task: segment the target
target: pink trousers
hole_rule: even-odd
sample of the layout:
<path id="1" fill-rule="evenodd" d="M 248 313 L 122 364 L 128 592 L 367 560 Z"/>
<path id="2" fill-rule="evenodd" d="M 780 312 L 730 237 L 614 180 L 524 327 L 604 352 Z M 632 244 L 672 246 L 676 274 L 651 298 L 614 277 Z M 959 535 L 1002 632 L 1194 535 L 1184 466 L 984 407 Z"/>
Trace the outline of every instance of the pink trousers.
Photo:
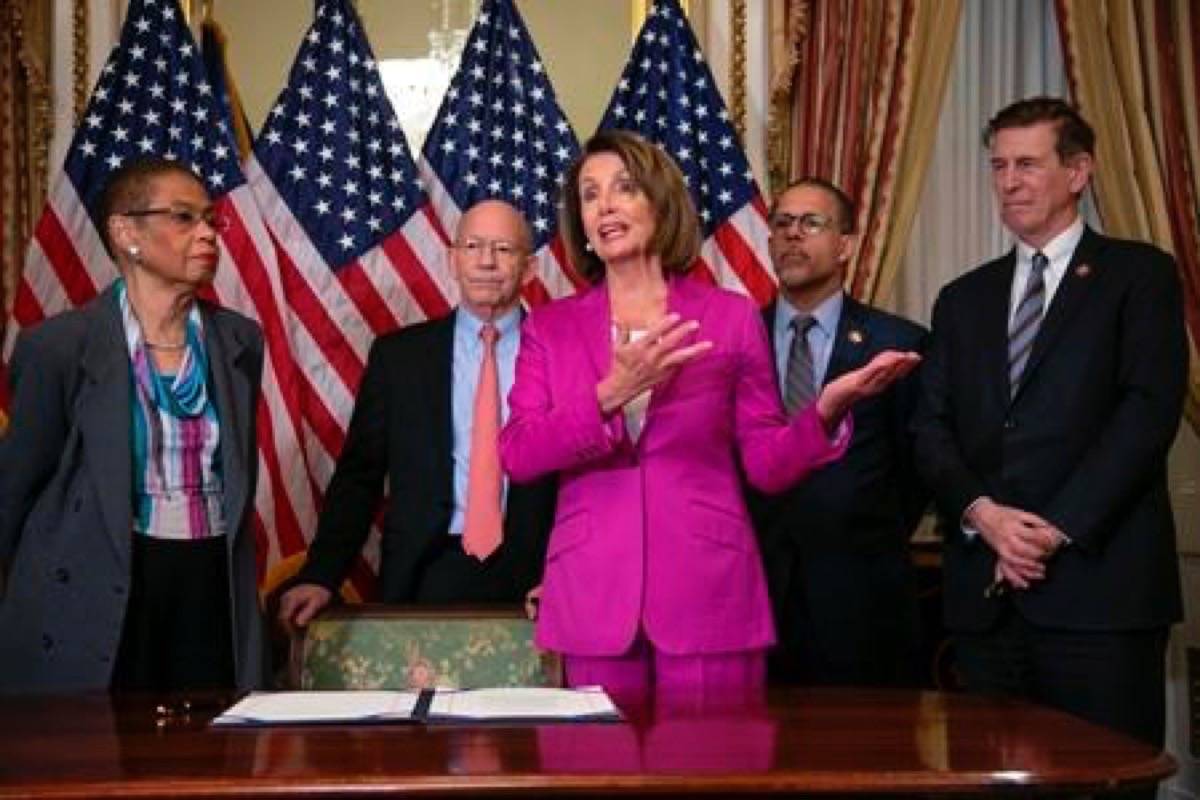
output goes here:
<path id="1" fill-rule="evenodd" d="M 640 636 L 631 649 L 621 656 L 605 657 L 581 656 L 566 654 L 564 660 L 567 684 L 572 687 L 599 685 L 610 691 L 683 690 L 689 693 L 721 693 L 733 689 L 762 689 L 766 680 L 766 651 L 761 649 L 725 653 L 674 655 L 660 651 Z"/>

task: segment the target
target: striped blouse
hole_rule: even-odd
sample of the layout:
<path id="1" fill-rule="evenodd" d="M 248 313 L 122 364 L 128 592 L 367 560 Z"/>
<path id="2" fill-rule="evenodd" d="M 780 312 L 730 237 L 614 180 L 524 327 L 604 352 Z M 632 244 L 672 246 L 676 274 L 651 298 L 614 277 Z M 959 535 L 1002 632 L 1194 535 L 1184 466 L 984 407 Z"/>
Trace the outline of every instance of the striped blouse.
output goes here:
<path id="1" fill-rule="evenodd" d="M 223 515 L 219 452 L 220 428 L 215 406 L 209 398 L 208 365 L 201 315 L 194 305 L 186 322 L 186 347 L 182 364 L 174 376 L 158 372 L 122 281 L 117 290 L 131 364 L 133 477 L 133 526 L 136 533 L 164 539 L 198 539 L 226 534 L 226 522 Z"/>

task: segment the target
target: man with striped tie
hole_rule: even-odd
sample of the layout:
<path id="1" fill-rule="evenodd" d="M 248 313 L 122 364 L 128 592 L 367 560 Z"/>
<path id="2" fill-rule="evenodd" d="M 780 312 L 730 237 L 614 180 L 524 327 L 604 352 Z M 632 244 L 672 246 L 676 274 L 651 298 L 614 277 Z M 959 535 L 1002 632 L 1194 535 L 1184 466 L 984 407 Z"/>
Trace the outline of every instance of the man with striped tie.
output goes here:
<path id="1" fill-rule="evenodd" d="M 1095 133 L 1073 107 L 1056 98 L 1033 98 L 1013 103 L 993 117 L 986 129 L 993 185 L 1002 222 L 1018 240 L 1013 250 L 949 283 L 937 297 L 916 422 L 917 462 L 938 501 L 945 523 L 945 620 L 955 639 L 959 670 L 970 690 L 1021 696 L 1062 709 L 1161 747 L 1164 736 L 1164 659 L 1169 625 L 1181 619 L 1181 595 L 1166 472 L 1167 454 L 1180 422 L 1187 372 L 1187 353 L 1179 282 L 1172 257 L 1148 244 L 1103 237 L 1085 225 L 1077 208 L 1093 171 Z"/>
<path id="2" fill-rule="evenodd" d="M 768 661 L 772 681 L 805 685 L 897 686 L 917 683 L 919 632 L 915 579 L 907 543 L 929 499 L 914 472 L 909 428 L 918 385 L 916 372 L 855 407 L 853 436 L 843 459 L 818 469 L 791 490 L 772 496 L 749 492 L 748 500 L 762 547 L 779 642 Z M 771 260 L 780 285 L 778 298 L 763 310 L 784 406 L 790 415 L 809 404 L 823 385 L 889 349 L 921 352 L 927 332 L 921 326 L 856 301 L 843 290 L 847 267 L 857 243 L 853 202 L 841 189 L 825 180 L 810 177 L 797 180 L 776 197 L 769 216 Z"/>

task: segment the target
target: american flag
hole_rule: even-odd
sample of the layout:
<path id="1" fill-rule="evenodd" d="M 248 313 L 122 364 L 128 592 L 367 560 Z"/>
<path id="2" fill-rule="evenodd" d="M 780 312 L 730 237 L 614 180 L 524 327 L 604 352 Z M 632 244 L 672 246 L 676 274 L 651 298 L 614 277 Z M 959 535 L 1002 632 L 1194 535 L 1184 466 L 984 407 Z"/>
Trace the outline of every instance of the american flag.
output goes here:
<path id="1" fill-rule="evenodd" d="M 290 466 L 292 473 L 304 475 L 316 497 L 327 487 L 340 452 L 370 345 L 375 337 L 408 323 L 447 314 L 458 296 L 446 266 L 446 237 L 431 213 L 398 119 L 389 102 L 361 22 L 350 0 L 317 0 L 314 21 L 305 34 L 288 79 L 257 138 L 246 172 L 274 240 L 289 323 L 289 334 L 298 371 L 297 411 L 303 427 L 303 457 Z M 297 568 L 316 525 L 311 506 L 296 514 L 300 536 L 283 531 L 271 544 L 268 589 Z M 377 533 L 349 578 L 360 597 L 370 594 L 378 557 Z"/>
<path id="2" fill-rule="evenodd" d="M 57 312 L 86 303 L 116 277 L 115 267 L 104 250 L 89 211 L 111 172 L 125 162 L 139 156 L 162 155 L 189 163 L 203 177 L 211 193 L 222 197 L 234 193 L 245 181 L 211 85 L 206 79 L 195 43 L 183 22 L 175 0 L 135 0 L 131 3 L 119 42 L 106 62 L 33 236 L 24 269 L 15 292 L 12 329 L 28 327 Z"/>
<path id="3" fill-rule="evenodd" d="M 112 170 L 140 156 L 163 156 L 187 163 L 203 178 L 220 214 L 231 222 L 221 237 L 221 258 L 213 289 L 219 302 L 260 320 L 267 338 L 268 361 L 263 380 L 264 400 L 259 409 L 260 460 L 264 465 L 256 499 L 255 527 L 259 545 L 261 571 L 267 528 L 273 526 L 275 514 L 266 499 L 282 495 L 280 464 L 295 446 L 295 430 L 269 410 L 279 406 L 287 388 L 286 338 L 278 313 L 274 258 L 268 235 L 241 168 L 228 121 L 206 74 L 199 51 L 175 0 L 131 0 L 118 44 L 105 64 L 33 236 L 18 285 L 4 354 L 10 354 L 17 328 L 26 328 L 57 312 L 86 303 L 117 277 L 115 267 L 103 248 L 95 222 L 88 213 Z"/>
<path id="4" fill-rule="evenodd" d="M 650 9 L 599 128 L 620 128 L 635 131 L 661 146 L 673 156 L 685 176 L 702 223 L 705 238 L 695 273 L 747 294 L 761 304 L 769 301 L 776 293 L 767 248 L 768 234 L 765 204 L 698 43 L 676 0 L 657 0 Z"/>
<path id="5" fill-rule="evenodd" d="M 443 228 L 453 232 L 462 210 L 486 198 L 502 198 L 520 209 L 531 226 L 539 259 L 538 275 L 525 289 L 525 301 L 534 304 L 570 293 L 583 282 L 570 268 L 557 231 L 556 202 L 563 174 L 580 150 L 576 137 L 558 104 L 541 59 L 512 0 L 485 0 L 467 41 L 462 58 L 425 143 L 420 162 L 421 173 Z"/>

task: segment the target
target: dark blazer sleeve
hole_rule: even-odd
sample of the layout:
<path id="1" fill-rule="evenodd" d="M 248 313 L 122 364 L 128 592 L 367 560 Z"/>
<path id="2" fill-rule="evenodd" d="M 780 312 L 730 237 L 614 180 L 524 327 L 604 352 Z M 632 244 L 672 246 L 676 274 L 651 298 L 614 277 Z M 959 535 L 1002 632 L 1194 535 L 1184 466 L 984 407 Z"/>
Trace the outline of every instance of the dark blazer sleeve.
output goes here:
<path id="1" fill-rule="evenodd" d="M 250 378 L 251 394 L 249 438 L 246 449 L 249 456 L 246 468 L 248 492 L 247 512 L 245 516 L 246 523 L 252 519 L 255 502 L 255 491 L 257 486 L 259 471 L 258 444 L 259 440 L 256 422 L 258 405 L 261 401 L 262 389 L 262 377 L 265 364 L 265 342 L 261 327 L 257 323 L 248 322 L 248 338 L 251 353 L 248 374 Z"/>
<path id="2" fill-rule="evenodd" d="M 46 329 L 40 328 L 22 334 L 18 339 L 10 365 L 11 396 L 10 417 L 7 433 L 0 441 L 0 572 L 6 573 L 19 544 L 25 521 L 58 466 L 70 427 L 71 405 L 78 379 L 78 359 L 70 353 L 69 339 L 60 340 L 46 335 Z"/>
<path id="3" fill-rule="evenodd" d="M 343 448 L 326 493 L 315 536 L 310 545 L 305 564 L 293 583 L 316 583 L 336 592 L 364 544 L 380 500 L 387 471 L 388 387 L 387 373 L 390 361 L 387 356 L 389 337 L 382 337 L 374 342 L 369 353 L 367 366 L 361 382 Z"/>
<path id="4" fill-rule="evenodd" d="M 234 311 L 202 303 L 201 307 L 215 332 L 210 342 L 212 362 L 210 366 L 211 379 L 217 382 L 215 397 L 223 440 L 235 442 L 236 458 L 225 457 L 223 461 L 227 512 L 233 515 L 228 522 L 252 539 L 250 528 L 253 517 L 259 462 L 256 414 L 260 397 L 264 362 L 264 342 L 262 330 L 258 323 Z"/>
<path id="5" fill-rule="evenodd" d="M 912 425 L 919 399 L 921 386 L 921 366 L 898 382 L 892 390 L 893 402 L 890 409 L 892 416 L 890 429 L 893 440 L 893 451 L 896 455 L 900 498 L 903 516 L 903 529 L 911 532 L 916 526 L 928 506 L 931 495 L 917 468 L 915 454 L 915 443 Z M 902 348 L 925 355 L 928 348 L 928 330 L 914 324 L 907 327 L 905 336 L 901 337 Z"/>
<path id="6" fill-rule="evenodd" d="M 1146 245 L 1125 243 L 1118 256 L 1136 262 L 1119 321 L 1116 400 L 1104 426 L 1095 432 L 1089 448 L 1046 507 L 1045 516 L 1077 545 L 1087 549 L 1102 547 L 1106 537 L 1117 529 L 1112 523 L 1158 472 L 1177 432 L 1187 385 L 1188 349 L 1176 262 L 1166 253 Z"/>
<path id="7" fill-rule="evenodd" d="M 972 501 L 988 493 L 985 483 L 969 467 L 960 450 L 953 425 L 953 391 L 950 364 L 956 324 L 954 298 L 943 288 L 934 305 L 929 343 L 920 369 L 917 405 L 912 424 L 917 469 L 926 486 L 932 487 L 939 505 L 945 512 L 953 530 L 959 530 L 956 524 Z"/>

